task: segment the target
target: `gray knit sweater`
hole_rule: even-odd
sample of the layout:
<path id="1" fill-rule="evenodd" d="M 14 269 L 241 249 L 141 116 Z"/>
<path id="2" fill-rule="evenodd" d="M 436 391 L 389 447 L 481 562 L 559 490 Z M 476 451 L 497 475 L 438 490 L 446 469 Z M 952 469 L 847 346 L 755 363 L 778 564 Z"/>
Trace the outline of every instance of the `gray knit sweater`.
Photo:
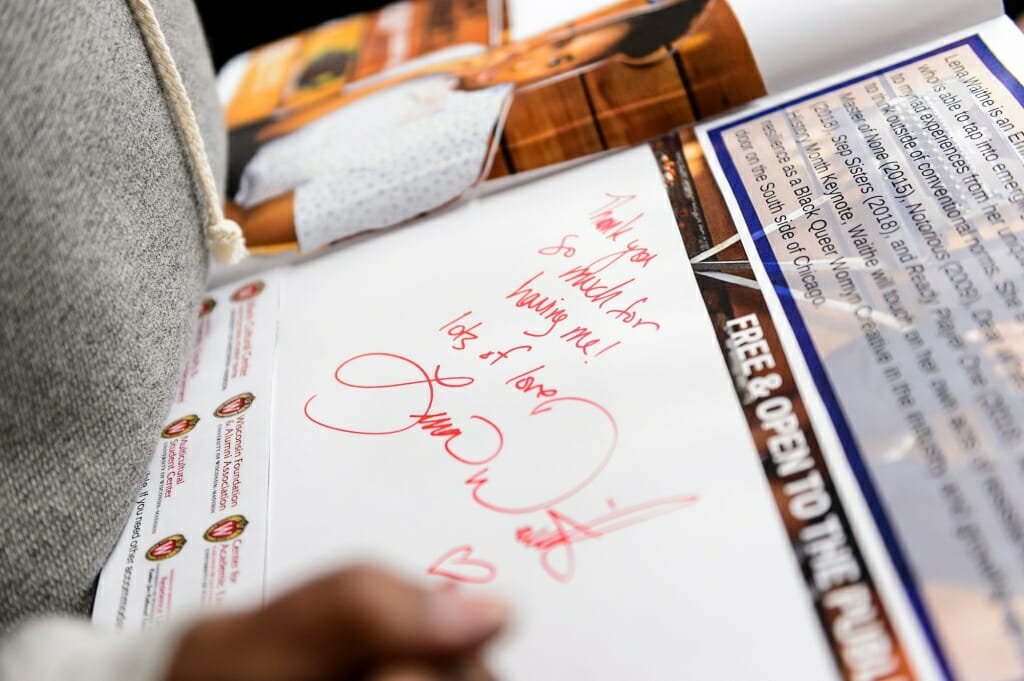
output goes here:
<path id="1" fill-rule="evenodd" d="M 188 161 L 143 43 L 124 0 L 13 0 L 0 3 L 0 633 L 27 615 L 58 612 L 88 613 L 97 575 L 123 524 L 127 505 L 149 459 L 181 371 L 206 272 L 202 210 Z M 189 0 L 152 0 L 191 97 L 217 173 L 223 178 L 225 137 L 215 95 L 212 68 L 197 17 Z"/>

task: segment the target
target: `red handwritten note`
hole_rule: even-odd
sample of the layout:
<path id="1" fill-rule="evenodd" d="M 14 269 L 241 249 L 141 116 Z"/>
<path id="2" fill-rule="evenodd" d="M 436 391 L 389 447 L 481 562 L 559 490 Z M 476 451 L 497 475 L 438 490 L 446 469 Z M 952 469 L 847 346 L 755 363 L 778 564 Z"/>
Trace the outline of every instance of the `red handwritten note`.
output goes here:
<path id="1" fill-rule="evenodd" d="M 283 294 L 276 379 L 268 574 L 271 595 L 316 571 L 354 560 L 381 561 L 426 584 L 493 589 L 513 599 L 520 624 L 495 662 L 508 679 L 743 678 L 742 670 L 722 674 L 722 655 L 683 649 L 685 636 L 703 641 L 718 628 L 722 641 L 746 630 L 762 655 L 778 656 L 788 645 L 764 632 L 777 630 L 766 612 L 751 614 L 742 605 L 770 592 L 778 612 L 791 607 L 800 582 L 780 587 L 771 570 L 750 569 L 751 546 L 792 570 L 792 564 L 715 339 L 687 262 L 656 162 L 647 150 L 637 150 L 479 201 L 416 225 L 348 246 L 294 269 Z M 638 676 L 637 659 L 652 666 Z"/>
<path id="2" fill-rule="evenodd" d="M 446 552 L 427 569 L 428 574 L 444 578 L 456 582 L 471 584 L 485 584 L 493 580 L 497 574 L 497 568 L 492 564 L 486 561 L 472 557 L 473 549 L 468 545 L 463 545 Z"/>

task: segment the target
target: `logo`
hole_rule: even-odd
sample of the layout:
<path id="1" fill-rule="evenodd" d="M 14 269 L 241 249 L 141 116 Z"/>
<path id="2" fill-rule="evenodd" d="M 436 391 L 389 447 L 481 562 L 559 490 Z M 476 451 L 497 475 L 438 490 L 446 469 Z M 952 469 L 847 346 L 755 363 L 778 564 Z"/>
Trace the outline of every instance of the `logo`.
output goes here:
<path id="1" fill-rule="evenodd" d="M 202 318 L 206 316 L 211 313 L 216 306 L 216 302 L 212 297 L 207 297 L 202 301 L 201 306 L 199 312 L 199 318 Z"/>
<path id="2" fill-rule="evenodd" d="M 243 286 L 235 291 L 231 296 L 231 300 L 234 302 L 241 302 L 248 300 L 257 296 L 264 290 L 265 286 L 264 282 L 258 280 Z"/>
<path id="3" fill-rule="evenodd" d="M 250 407 L 254 400 L 254 395 L 249 392 L 245 392 L 227 400 L 220 405 L 214 412 L 214 416 L 218 418 L 228 418 L 239 414 L 245 411 Z"/>
<path id="4" fill-rule="evenodd" d="M 223 542 L 233 540 L 243 533 L 248 524 L 247 519 L 242 515 L 235 514 L 227 517 L 215 523 L 209 527 L 203 535 L 204 539 L 210 542 Z"/>
<path id="5" fill-rule="evenodd" d="M 181 534 L 174 534 L 154 544 L 145 554 L 146 559 L 152 561 L 160 561 L 172 558 L 181 552 L 186 543 L 185 537 Z"/>
<path id="6" fill-rule="evenodd" d="M 199 417 L 194 414 L 190 414 L 179 419 L 169 424 L 162 430 L 161 435 L 162 439 L 173 439 L 191 432 L 195 427 L 199 421 Z"/>

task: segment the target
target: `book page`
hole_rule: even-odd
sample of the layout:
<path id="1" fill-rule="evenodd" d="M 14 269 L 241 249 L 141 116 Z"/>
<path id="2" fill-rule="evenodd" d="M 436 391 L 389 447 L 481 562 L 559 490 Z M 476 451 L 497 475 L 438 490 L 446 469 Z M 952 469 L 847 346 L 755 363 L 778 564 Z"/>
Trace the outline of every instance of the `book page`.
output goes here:
<path id="1" fill-rule="evenodd" d="M 762 288 L 769 292 L 774 317 L 787 321 L 786 350 L 811 401 L 812 412 L 837 470 L 846 469 L 845 495 L 866 502 L 852 518 L 883 578 L 887 560 L 893 571 L 881 584 L 890 601 L 906 600 L 905 624 L 924 632 L 926 645 L 945 678 L 988 681 L 1024 677 L 1024 586 L 1022 524 L 1024 424 L 1024 307 L 1020 295 L 1024 272 L 1024 89 L 1021 85 L 1024 46 L 1018 28 L 1005 18 L 885 60 L 766 104 L 748 115 L 704 128 L 702 134 Z"/>
<path id="2" fill-rule="evenodd" d="M 853 3 L 836 0 L 769 2 L 762 0 L 729 0 L 750 44 L 769 93 L 775 93 L 820 79 L 887 54 L 897 47 L 924 42 L 1002 15 L 1004 6 L 997 0 L 928 0 L 863 0 Z M 555 4 L 541 0 L 508 0 L 510 32 L 514 39 L 523 39 L 609 6 L 608 0 L 573 0 Z"/>
<path id="3" fill-rule="evenodd" d="M 278 249 L 293 243 L 306 252 L 368 230 L 395 226 L 469 197 L 484 184 L 532 175 L 555 167 L 642 143 L 672 130 L 746 104 L 761 96 L 879 57 L 897 44 L 913 44 L 1000 14 L 999 0 L 913 2 L 873 0 L 852 6 L 835 0 L 782 7 L 750 0 L 683 0 L 656 3 L 622 0 L 585 11 L 583 3 L 511 5 L 509 19 L 523 31 L 486 50 L 481 37 L 503 19 L 488 17 L 485 3 L 465 1 L 424 13 L 425 4 L 397 3 L 373 15 L 354 16 L 254 50 L 225 69 L 221 80 L 231 133 L 227 213 L 240 224 L 253 247 Z"/>
<path id="4" fill-rule="evenodd" d="M 264 278 L 276 311 L 259 336 L 274 350 L 257 389 L 221 381 L 235 361 L 234 315 L 211 331 L 210 394 L 193 392 L 204 475 L 171 479 L 172 501 L 193 494 L 187 523 L 171 522 L 167 503 L 150 543 L 135 537 L 134 518 L 103 575 L 95 618 L 125 628 L 145 628 L 202 608 L 253 605 L 317 574 L 356 561 L 380 562 L 425 585 L 495 590 L 514 604 L 517 622 L 492 659 L 502 679 L 757 678 L 999 681 L 1024 675 L 1020 530 L 1021 391 L 1024 104 L 1020 32 L 1003 19 L 955 34 L 770 99 L 741 114 L 447 210 L 414 224 L 361 238 Z M 235 388 L 252 393 L 244 467 L 268 472 L 270 506 L 223 509 L 248 519 L 245 536 L 217 506 L 225 446 L 215 412 L 240 407 Z M 246 587 L 227 591 L 236 540 L 265 549 L 265 562 L 243 557 Z M 160 445 L 150 477 L 167 487 L 171 445 Z M 193 425 L 175 411 L 167 422 L 172 437 Z M 155 523 L 155 508 L 145 503 L 140 527 Z"/>
<path id="5" fill-rule="evenodd" d="M 495 41 L 504 25 L 500 4 L 475 0 L 397 0 L 375 11 L 346 15 L 344 7 L 338 7 L 338 18 L 256 48 L 235 57 L 224 67 L 218 79 L 219 95 L 226 108 L 226 123 L 231 128 L 263 118 L 282 108 L 300 107 L 351 82 L 366 79 L 400 66 L 411 60 L 455 46 L 482 48 Z"/>
<path id="6" fill-rule="evenodd" d="M 206 610 L 260 603 L 264 589 L 272 389 L 280 283 L 277 274 L 266 274 L 209 291 L 198 312 L 199 322 L 192 352 L 183 371 L 177 395 L 159 439 L 146 477 L 136 497 L 130 517 L 99 578 L 92 619 L 101 626 L 134 631 L 166 624 Z"/>
<path id="7" fill-rule="evenodd" d="M 511 599 L 517 624 L 499 649 L 494 663 L 504 679 L 834 678 L 834 663 L 770 493 L 723 353 L 685 255 L 679 222 L 666 185 L 666 166 L 644 146 L 483 200 L 317 258 L 291 271 L 283 293 L 275 392 L 267 585 L 269 598 L 318 572 L 355 560 L 380 561 L 427 585 L 494 590 Z M 753 343 L 747 360 L 770 363 L 768 345 Z M 735 325 L 749 341 L 755 321 Z"/>
<path id="8" fill-rule="evenodd" d="M 796 1 L 787 3 L 765 2 L 761 0 L 731 0 L 755 53 L 769 92 L 773 94 L 827 77 L 884 56 L 898 49 L 920 44 L 1004 15 L 1003 3 L 999 0 L 927 0 L 864 0 L 854 3 L 837 0 Z"/>
<path id="9" fill-rule="evenodd" d="M 228 182 L 228 213 L 241 225 L 251 246 L 271 250 L 294 244 L 306 252 L 368 230 L 395 226 L 469 197 L 484 183 L 533 173 L 644 142 L 679 127 L 749 102 L 765 93 L 764 84 L 740 23 L 726 0 L 698 0 L 653 4 L 639 0 L 623 0 L 541 34 L 487 49 L 459 38 L 459 31 L 450 31 L 451 41 L 372 74 L 359 74 L 365 50 L 337 45 L 337 34 L 358 44 L 353 17 L 259 49 L 225 69 L 220 79 L 229 119 L 231 161 Z M 389 15 L 408 3 L 387 8 Z"/>

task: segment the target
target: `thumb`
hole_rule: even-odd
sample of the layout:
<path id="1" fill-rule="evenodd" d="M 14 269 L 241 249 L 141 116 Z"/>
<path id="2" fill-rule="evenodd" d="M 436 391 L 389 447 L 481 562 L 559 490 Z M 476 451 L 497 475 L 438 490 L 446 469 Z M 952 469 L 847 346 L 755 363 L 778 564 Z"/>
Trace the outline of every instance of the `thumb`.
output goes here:
<path id="1" fill-rule="evenodd" d="M 307 643 L 315 647 L 316 654 L 329 656 L 336 673 L 340 675 L 397 661 L 417 659 L 441 659 L 472 652 L 497 634 L 507 620 L 507 607 L 501 602 L 489 597 L 467 594 L 457 589 L 425 590 L 378 568 L 356 567 L 328 575 L 271 604 L 266 614 L 298 624 Z"/>

